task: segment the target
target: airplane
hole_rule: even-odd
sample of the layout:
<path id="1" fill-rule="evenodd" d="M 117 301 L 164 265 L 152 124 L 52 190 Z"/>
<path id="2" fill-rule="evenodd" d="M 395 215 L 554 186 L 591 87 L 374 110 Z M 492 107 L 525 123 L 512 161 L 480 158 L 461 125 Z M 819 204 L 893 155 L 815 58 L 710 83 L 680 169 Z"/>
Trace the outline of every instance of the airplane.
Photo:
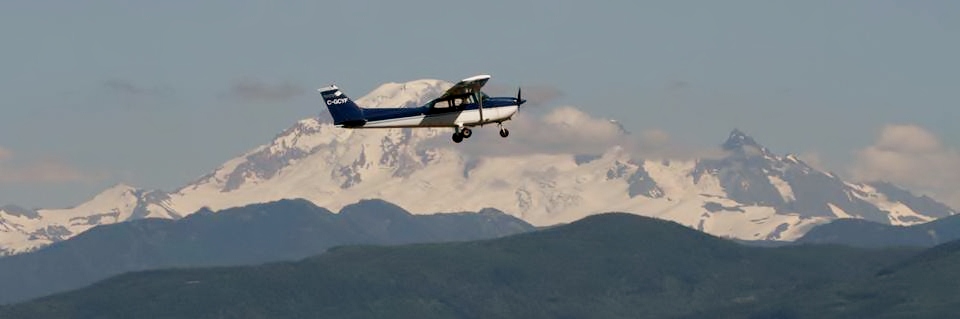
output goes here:
<path id="1" fill-rule="evenodd" d="M 503 126 L 503 122 L 511 119 L 518 111 L 520 106 L 526 102 L 521 96 L 519 87 L 516 97 L 491 97 L 480 90 L 492 76 L 489 75 L 477 75 L 460 81 L 447 90 L 440 96 L 418 107 L 366 108 L 357 105 L 334 84 L 318 89 L 321 94 L 334 121 L 334 126 L 352 129 L 383 128 L 454 127 L 453 140 L 457 144 L 472 136 L 472 127 L 496 123 L 500 130 L 500 136 L 506 138 L 510 132 Z"/>

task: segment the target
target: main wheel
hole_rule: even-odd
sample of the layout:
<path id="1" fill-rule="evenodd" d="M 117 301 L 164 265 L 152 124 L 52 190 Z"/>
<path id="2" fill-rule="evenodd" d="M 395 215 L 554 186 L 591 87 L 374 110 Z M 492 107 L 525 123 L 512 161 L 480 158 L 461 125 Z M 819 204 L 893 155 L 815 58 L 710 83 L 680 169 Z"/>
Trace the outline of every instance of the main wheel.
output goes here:
<path id="1" fill-rule="evenodd" d="M 506 138 L 509 134 L 509 132 L 506 128 L 502 128 L 499 133 L 501 137 Z"/>
<path id="2" fill-rule="evenodd" d="M 463 138 L 470 138 L 472 135 L 472 130 L 468 128 L 464 128 L 461 130 L 461 134 Z"/>
<path id="3" fill-rule="evenodd" d="M 455 143 L 459 143 L 462 142 L 464 136 L 459 133 L 454 133 L 452 137 L 452 138 Z"/>

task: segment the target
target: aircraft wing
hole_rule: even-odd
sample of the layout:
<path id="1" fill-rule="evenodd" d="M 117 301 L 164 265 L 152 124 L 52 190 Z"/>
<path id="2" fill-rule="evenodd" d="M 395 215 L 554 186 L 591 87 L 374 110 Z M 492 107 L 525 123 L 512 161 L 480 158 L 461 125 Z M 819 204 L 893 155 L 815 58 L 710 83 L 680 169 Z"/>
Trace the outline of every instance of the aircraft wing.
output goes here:
<path id="1" fill-rule="evenodd" d="M 452 96 L 475 93 L 480 91 L 480 90 L 492 76 L 489 75 L 479 75 L 464 79 L 457 83 L 446 91 L 436 100 L 442 100 Z"/>

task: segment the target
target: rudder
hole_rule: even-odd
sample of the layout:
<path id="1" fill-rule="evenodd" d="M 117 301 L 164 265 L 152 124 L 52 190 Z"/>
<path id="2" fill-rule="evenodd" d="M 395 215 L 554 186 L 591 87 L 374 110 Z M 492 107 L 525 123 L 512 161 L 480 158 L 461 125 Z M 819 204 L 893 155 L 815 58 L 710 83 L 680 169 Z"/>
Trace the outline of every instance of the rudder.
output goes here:
<path id="1" fill-rule="evenodd" d="M 366 123 L 362 109 L 349 98 L 335 85 L 330 86 L 318 89 L 320 92 L 328 109 L 334 120 L 334 124 L 349 127 L 361 126 Z"/>

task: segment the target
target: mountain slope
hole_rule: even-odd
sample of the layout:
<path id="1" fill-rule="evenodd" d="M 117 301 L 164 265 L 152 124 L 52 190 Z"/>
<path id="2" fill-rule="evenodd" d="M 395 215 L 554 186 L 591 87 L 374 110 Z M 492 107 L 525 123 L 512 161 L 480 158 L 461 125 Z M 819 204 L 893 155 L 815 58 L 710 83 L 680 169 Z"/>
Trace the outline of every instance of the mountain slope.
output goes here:
<path id="1" fill-rule="evenodd" d="M 40 210 L 38 218 L 17 217 L 0 210 L 0 249 L 13 254 L 73 236 L 95 223 L 110 223 L 144 216 L 171 217 L 184 216 L 207 206 L 215 210 L 289 198 L 302 198 L 334 210 L 363 199 L 379 198 L 395 203 L 416 214 L 455 211 L 476 211 L 490 206 L 540 226 L 570 222 L 592 214 L 616 210 L 671 220 L 715 235 L 750 240 L 794 240 L 811 228 L 838 218 L 858 218 L 894 225 L 912 225 L 955 214 L 954 210 L 929 198 L 917 196 L 887 183 L 849 183 L 830 173 L 819 171 L 793 155 L 779 156 L 739 130 L 732 131 L 720 148 L 723 156 L 693 159 L 638 158 L 615 144 L 599 154 L 528 154 L 479 156 L 468 154 L 449 141 L 449 129 L 404 129 L 354 130 L 337 128 L 318 118 L 302 119 L 268 143 L 230 160 L 208 174 L 170 193 L 149 192 L 152 196 L 114 196 L 111 203 L 95 209 L 73 209 L 66 212 Z M 434 80 L 419 80 L 403 83 L 386 83 L 358 100 L 361 105 L 371 107 L 419 105 L 449 87 L 450 83 Z M 513 135 L 530 134 L 531 130 L 573 130 L 564 124 L 554 127 L 515 127 Z M 609 131 L 629 136 L 616 122 L 608 122 Z M 108 212 L 117 217 L 94 219 Z M 75 224 L 70 217 L 91 221 Z M 552 117 L 571 116 L 565 112 Z M 141 195 L 148 192 L 127 190 Z"/>
<path id="2" fill-rule="evenodd" d="M 498 239 L 469 242 L 388 247 L 340 247 L 322 255 L 300 261 L 249 267 L 151 271 L 122 275 L 83 289 L 0 309 L 0 315 L 37 318 L 126 317 L 134 316 L 208 318 L 219 317 L 244 318 L 262 317 L 277 318 L 312 317 L 358 318 L 563 318 L 586 317 L 611 318 L 659 318 L 710 314 L 712 310 L 759 305 L 791 298 L 794 294 L 816 291 L 834 284 L 867 278 L 884 267 L 913 253 L 909 251 L 861 250 L 836 246 L 760 248 L 742 246 L 669 222 L 628 214 L 605 214 L 588 217 L 568 225 Z"/>
<path id="3" fill-rule="evenodd" d="M 647 160 L 635 158 L 615 147 L 589 161 L 568 154 L 549 154 L 471 158 L 450 148 L 430 148 L 430 137 L 446 135 L 434 129 L 415 130 L 405 129 L 378 131 L 343 130 L 312 120 L 306 120 L 258 151 L 231 161 L 208 177 L 171 194 L 169 205 L 180 211 L 188 211 L 201 205 L 228 206 L 245 201 L 263 201 L 289 196 L 306 198 L 322 206 L 335 208 L 362 198 L 384 198 L 416 213 L 451 210 L 467 211 L 489 206 L 515 215 L 533 224 L 541 226 L 573 221 L 584 216 L 611 210 L 624 211 L 672 220 L 716 235 L 748 239 L 795 239 L 811 227 L 839 217 L 852 217 L 899 225 L 929 221 L 955 212 L 941 204 L 899 199 L 867 184 L 848 183 L 831 174 L 817 171 L 794 156 L 776 156 L 735 130 L 724 145 L 725 156 L 719 159 L 675 160 Z M 261 171 L 250 167 L 271 167 Z M 901 194 L 908 192 L 893 188 Z"/>
<path id="4" fill-rule="evenodd" d="M 152 218 L 97 227 L 72 238 L 29 253 L 0 258 L 0 299 L 0 303 L 20 301 L 60 291 L 78 288 L 104 278 L 126 272 L 158 268 L 256 264 L 264 262 L 297 259 L 320 253 L 331 247 L 348 244 L 395 244 L 468 240 L 498 237 L 533 230 L 533 226 L 496 210 L 484 210 L 478 213 L 462 213 L 414 216 L 394 205 L 377 200 L 364 201 L 344 207 L 338 215 L 304 200 L 285 200 L 276 202 L 230 209 L 215 213 L 209 210 L 202 210 L 179 220 Z"/>
<path id="5" fill-rule="evenodd" d="M 828 243 L 870 248 L 902 246 L 929 247 L 960 239 L 960 216 L 950 216 L 926 223 L 907 226 L 895 226 L 857 219 L 840 219 L 824 225 L 817 226 L 795 241 L 799 243 Z"/>
<path id="6" fill-rule="evenodd" d="M 11 205 L 0 207 L 0 255 L 25 252 L 69 238 L 96 226 L 146 218 L 178 219 L 183 215 L 165 205 L 164 201 L 169 199 L 165 193 L 158 191 L 144 191 L 121 183 L 102 192 L 87 202 L 71 208 L 30 210 Z"/>

